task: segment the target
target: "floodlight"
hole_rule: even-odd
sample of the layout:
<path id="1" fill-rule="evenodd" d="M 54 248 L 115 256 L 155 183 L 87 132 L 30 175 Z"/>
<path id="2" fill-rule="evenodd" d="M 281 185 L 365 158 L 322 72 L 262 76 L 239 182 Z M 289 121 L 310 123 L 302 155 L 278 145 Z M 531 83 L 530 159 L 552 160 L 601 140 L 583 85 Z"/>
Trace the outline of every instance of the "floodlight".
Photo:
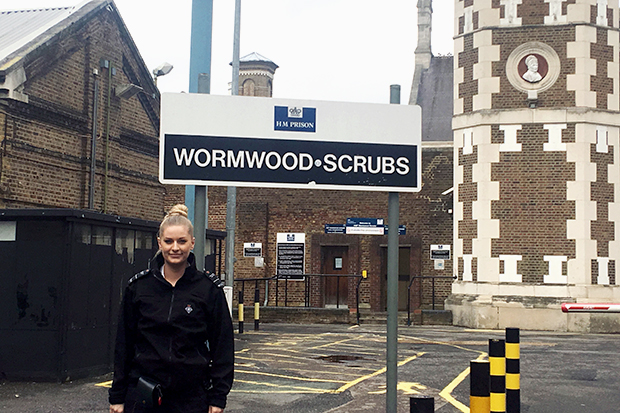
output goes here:
<path id="1" fill-rule="evenodd" d="M 128 99 L 140 92 L 143 91 L 143 88 L 134 84 L 122 84 L 115 87 L 115 94 L 116 96 L 124 99 Z"/>

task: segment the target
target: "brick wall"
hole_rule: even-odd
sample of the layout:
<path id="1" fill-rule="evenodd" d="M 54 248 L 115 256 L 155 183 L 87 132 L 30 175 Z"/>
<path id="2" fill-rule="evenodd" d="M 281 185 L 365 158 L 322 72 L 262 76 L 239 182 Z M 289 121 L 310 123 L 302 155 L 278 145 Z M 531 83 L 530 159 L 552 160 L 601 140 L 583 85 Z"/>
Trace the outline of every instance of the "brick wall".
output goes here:
<path id="1" fill-rule="evenodd" d="M 387 244 L 387 236 L 372 236 L 333 234 L 324 234 L 324 224 L 345 224 L 347 217 L 383 218 L 387 223 L 388 194 L 380 192 L 266 189 L 252 188 L 237 188 L 237 210 L 235 278 L 258 278 L 274 276 L 276 266 L 276 235 L 280 232 L 306 233 L 306 273 L 317 273 L 321 271 L 321 247 L 342 245 L 349 246 L 349 273 L 360 274 L 362 270 L 367 270 L 369 278 L 360 285 L 362 306 L 369 306 L 375 310 L 385 310 L 385 276 L 382 272 L 382 250 Z M 447 262 L 444 271 L 434 270 L 434 262 L 430 258 L 430 244 L 452 244 L 452 197 L 441 193 L 452 187 L 452 146 L 423 147 L 422 161 L 423 189 L 419 194 L 400 194 L 400 224 L 407 227 L 407 235 L 399 237 L 401 246 L 411 247 L 410 275 L 452 275 L 451 262 Z M 210 187 L 208 191 L 209 197 L 209 228 L 225 231 L 226 187 Z M 265 264 L 264 268 L 255 268 L 253 258 L 243 258 L 243 242 L 262 242 Z M 295 305 L 303 304 L 304 300 L 305 286 L 303 282 L 289 282 L 288 299 Z M 450 292 L 451 281 L 437 280 L 436 285 L 436 301 L 440 306 Z M 313 292 L 313 304 L 321 304 L 314 298 L 322 293 L 325 284 L 313 279 L 309 287 Z M 430 279 L 423 287 L 423 304 L 428 307 L 431 301 Z M 254 282 L 246 285 L 245 302 L 253 302 Z M 354 306 L 355 282 L 348 283 L 349 293 L 349 307 Z M 275 304 L 275 283 L 270 285 L 270 303 Z M 284 301 L 284 283 L 280 282 L 280 306 Z M 261 300 L 264 300 L 264 284 L 261 282 Z M 418 290 L 411 296 L 417 300 Z M 242 288 L 238 282 L 234 290 Z"/>
<path id="2" fill-rule="evenodd" d="M 158 182 L 159 95 L 131 39 L 116 14 L 102 8 L 68 27 L 46 44 L 27 54 L 23 61 L 27 79 L 23 86 L 30 103 L 6 100 L 0 106 L 0 139 L 3 145 L 0 181 L 0 208 L 70 207 L 88 208 L 95 81 L 99 81 L 97 128 L 97 146 L 94 209 L 113 214 L 159 220 L 163 215 L 165 206 L 178 190 L 165 187 Z M 115 96 L 114 89 L 117 85 L 133 83 L 143 87 L 146 91 L 126 100 Z M 100 59 L 108 60 L 112 69 L 100 67 Z M 108 162 L 106 179 L 106 157 Z"/>

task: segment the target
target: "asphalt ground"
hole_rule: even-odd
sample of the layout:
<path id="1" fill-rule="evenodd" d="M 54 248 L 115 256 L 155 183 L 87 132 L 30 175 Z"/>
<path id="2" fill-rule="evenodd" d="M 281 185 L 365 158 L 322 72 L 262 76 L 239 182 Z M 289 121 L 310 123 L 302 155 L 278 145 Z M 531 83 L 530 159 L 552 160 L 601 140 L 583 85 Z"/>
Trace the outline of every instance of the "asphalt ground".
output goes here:
<path id="1" fill-rule="evenodd" d="M 385 363 L 386 343 L 385 325 L 344 326 L 339 325 L 262 324 L 260 330 L 236 335 L 236 363 L 235 382 L 226 411 L 240 413 L 313 413 L 378 412 L 385 411 L 386 387 Z M 536 413 L 620 412 L 620 337 L 614 335 L 578 334 L 521 331 L 521 411 Z M 435 412 L 469 412 L 469 361 L 475 359 L 487 359 L 489 338 L 504 338 L 504 332 L 496 330 L 476 330 L 453 327 L 399 326 L 398 377 L 398 394 L 399 412 L 409 412 L 409 398 L 419 394 L 433 396 L 435 400 Z M 4 382 L 0 384 L 0 411 L 25 413 L 64 412 L 107 412 L 107 388 L 111 376 L 105 376 L 65 383 L 20 383 Z"/>

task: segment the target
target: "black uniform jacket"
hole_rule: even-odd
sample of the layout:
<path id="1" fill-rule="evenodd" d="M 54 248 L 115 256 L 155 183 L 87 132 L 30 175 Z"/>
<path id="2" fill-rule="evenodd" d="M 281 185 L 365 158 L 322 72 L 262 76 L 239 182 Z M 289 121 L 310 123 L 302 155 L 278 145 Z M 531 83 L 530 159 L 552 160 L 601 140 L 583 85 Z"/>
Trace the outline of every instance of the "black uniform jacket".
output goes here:
<path id="1" fill-rule="evenodd" d="M 110 405 L 124 403 L 128 385 L 135 384 L 141 375 L 162 384 L 165 398 L 166 392 L 180 392 L 205 384 L 208 388 L 209 404 L 224 408 L 233 380 L 234 344 L 232 323 L 220 280 L 197 270 L 193 254 L 188 258 L 189 266 L 174 287 L 164 279 L 159 269 L 163 264 L 163 258 L 158 253 L 151 263 L 151 269 L 138 274 L 129 281 L 121 305 L 115 351 L 114 378 L 109 394 Z"/>

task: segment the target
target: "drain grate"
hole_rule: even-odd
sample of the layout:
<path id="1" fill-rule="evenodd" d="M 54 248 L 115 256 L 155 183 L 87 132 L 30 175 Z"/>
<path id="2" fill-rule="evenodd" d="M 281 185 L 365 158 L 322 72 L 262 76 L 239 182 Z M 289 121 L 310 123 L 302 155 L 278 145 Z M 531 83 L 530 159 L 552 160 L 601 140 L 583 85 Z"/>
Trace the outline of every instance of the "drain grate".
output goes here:
<path id="1" fill-rule="evenodd" d="M 327 356 L 323 356 L 317 357 L 317 359 L 337 363 L 342 363 L 347 361 L 351 361 L 364 360 L 364 358 L 360 356 L 346 355 L 331 355 Z"/>

